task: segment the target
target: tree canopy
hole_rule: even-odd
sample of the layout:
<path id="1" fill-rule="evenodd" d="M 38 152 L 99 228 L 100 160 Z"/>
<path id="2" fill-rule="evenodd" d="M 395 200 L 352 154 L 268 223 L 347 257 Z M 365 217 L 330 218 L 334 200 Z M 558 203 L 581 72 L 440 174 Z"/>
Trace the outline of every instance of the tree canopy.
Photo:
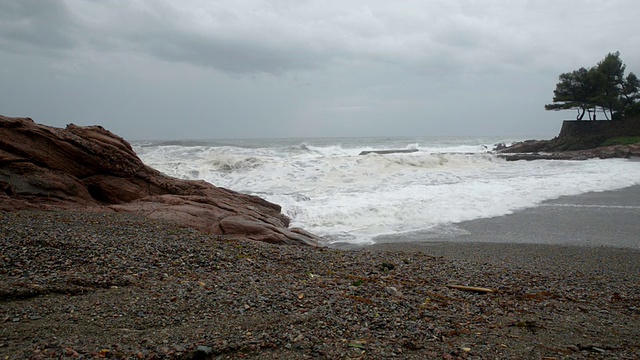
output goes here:
<path id="1" fill-rule="evenodd" d="M 573 109 L 577 110 L 576 120 L 582 120 L 587 112 L 590 120 L 596 120 L 596 112 L 601 111 L 607 120 L 612 119 L 621 119 L 632 116 L 640 115 L 640 81 L 636 75 L 631 72 L 625 77 L 626 65 L 621 61 L 619 52 L 609 54 L 595 66 L 588 69 L 583 67 L 571 72 L 561 74 L 554 90 L 553 103 L 545 105 L 545 110 L 564 110 Z"/>

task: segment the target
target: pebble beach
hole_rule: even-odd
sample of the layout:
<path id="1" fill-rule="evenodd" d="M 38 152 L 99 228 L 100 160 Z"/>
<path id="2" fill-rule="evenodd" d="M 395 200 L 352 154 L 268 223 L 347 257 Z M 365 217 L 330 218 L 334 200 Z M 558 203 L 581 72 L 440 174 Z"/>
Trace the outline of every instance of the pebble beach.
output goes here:
<path id="1" fill-rule="evenodd" d="M 222 238 L 129 214 L 25 211 L 0 214 L 0 354 L 3 359 L 49 358 L 135 358 L 298 359 L 307 358 L 378 359 L 391 358 L 414 359 L 566 359 L 599 358 L 637 359 L 640 353 L 640 254 L 637 250 L 611 247 L 579 247 L 529 244 L 437 243 L 419 247 L 403 246 L 349 250 L 276 245 Z"/>

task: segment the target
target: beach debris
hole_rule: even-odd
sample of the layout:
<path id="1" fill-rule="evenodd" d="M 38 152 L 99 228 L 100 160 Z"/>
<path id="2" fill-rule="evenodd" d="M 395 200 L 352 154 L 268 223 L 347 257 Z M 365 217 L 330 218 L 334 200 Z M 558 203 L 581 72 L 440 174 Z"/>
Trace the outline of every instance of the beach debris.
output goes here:
<path id="1" fill-rule="evenodd" d="M 488 288 L 471 286 L 457 285 L 448 285 L 447 287 L 459 290 L 472 292 L 485 293 L 493 293 L 496 291 L 495 290 Z"/>
<path id="2" fill-rule="evenodd" d="M 366 340 L 353 340 L 349 342 L 348 347 L 361 349 L 365 349 L 365 346 L 367 342 Z"/>
<path id="3" fill-rule="evenodd" d="M 380 269 L 384 272 L 391 270 L 393 270 L 395 267 L 395 265 L 391 263 L 384 262 L 380 265 Z"/>
<path id="4" fill-rule="evenodd" d="M 513 327 L 527 328 L 530 329 L 541 328 L 541 327 L 536 321 L 532 320 L 522 320 L 511 324 L 510 326 Z"/>

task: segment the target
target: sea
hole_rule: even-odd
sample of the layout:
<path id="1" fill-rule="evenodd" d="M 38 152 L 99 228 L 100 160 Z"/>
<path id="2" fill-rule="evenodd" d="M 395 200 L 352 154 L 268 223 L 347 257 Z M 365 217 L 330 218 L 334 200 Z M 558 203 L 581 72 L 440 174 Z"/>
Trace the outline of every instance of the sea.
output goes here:
<path id="1" fill-rule="evenodd" d="M 357 246 L 399 237 L 409 240 L 452 237 L 465 232 L 455 224 L 465 221 L 506 215 L 523 209 L 540 206 L 544 201 L 588 192 L 614 190 L 640 184 L 640 162 L 623 159 L 595 159 L 580 161 L 524 161 L 508 162 L 498 157 L 494 150 L 496 144 L 503 143 L 508 145 L 525 138 L 485 137 L 373 137 L 369 138 L 257 139 L 154 141 L 132 141 L 133 148 L 145 164 L 170 176 L 183 179 L 204 180 L 217 186 L 261 197 L 282 207 L 282 212 L 292 219 L 291 226 L 302 228 L 321 237 L 324 245 L 349 244 Z M 409 150 L 413 152 L 361 155 L 362 151 Z"/>

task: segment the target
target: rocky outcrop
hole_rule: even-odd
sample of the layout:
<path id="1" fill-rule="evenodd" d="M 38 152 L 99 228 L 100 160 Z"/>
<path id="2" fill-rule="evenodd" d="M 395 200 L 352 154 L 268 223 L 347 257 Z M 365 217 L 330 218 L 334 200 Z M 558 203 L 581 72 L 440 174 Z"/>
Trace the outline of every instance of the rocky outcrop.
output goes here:
<path id="1" fill-rule="evenodd" d="M 525 140 L 527 141 L 517 142 L 509 146 L 504 146 L 504 144 L 497 144 L 495 150 L 501 153 L 532 153 L 544 151 L 549 144 L 551 140 Z"/>
<path id="2" fill-rule="evenodd" d="M 88 211 L 102 211 L 135 212 L 151 218 L 165 219 L 210 233 L 245 238 L 279 244 L 294 244 L 317 245 L 317 237 L 301 230 L 289 228 L 289 219 L 281 213 L 281 207 L 261 198 L 235 192 L 201 181 L 190 181 L 171 178 L 143 164 L 127 141 L 98 126 L 81 127 L 71 124 L 64 129 L 37 124 L 29 118 L 13 118 L 0 116 L 0 210 L 7 211 L 26 209 L 68 209 Z"/>
<path id="3" fill-rule="evenodd" d="M 606 159 L 609 158 L 621 158 L 640 157 L 640 144 L 624 145 L 616 145 L 582 150 L 560 151 L 554 151 L 553 140 L 529 140 L 524 142 L 516 143 L 504 149 L 500 150 L 498 156 L 508 161 L 527 160 L 584 160 L 594 158 Z"/>

